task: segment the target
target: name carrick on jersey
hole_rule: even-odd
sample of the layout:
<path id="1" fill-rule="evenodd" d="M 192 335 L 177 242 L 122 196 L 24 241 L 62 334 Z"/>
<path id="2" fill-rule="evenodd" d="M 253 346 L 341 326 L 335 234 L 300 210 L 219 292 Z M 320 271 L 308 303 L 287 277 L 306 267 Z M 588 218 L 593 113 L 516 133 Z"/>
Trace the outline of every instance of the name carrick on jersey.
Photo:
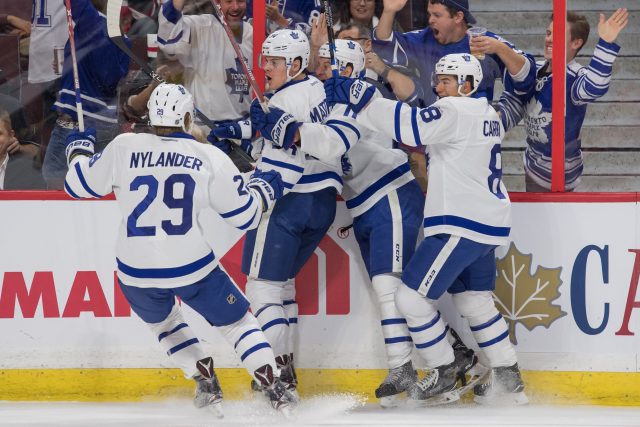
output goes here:
<path id="1" fill-rule="evenodd" d="M 374 130 L 382 132 L 388 137 L 409 146 L 428 145 L 430 158 L 429 171 L 429 188 L 424 211 L 424 228 L 425 236 L 440 234 L 457 235 L 483 244 L 498 245 L 507 244 L 511 225 L 511 204 L 505 187 L 501 180 L 501 141 L 504 134 L 504 129 L 496 112 L 484 98 L 446 97 L 423 109 L 409 106 L 403 103 L 379 98 L 372 101 L 357 117 L 358 122 Z"/>
<path id="2" fill-rule="evenodd" d="M 66 177 L 65 190 L 73 198 L 98 198 L 114 192 L 123 216 L 119 229 L 116 250 L 118 277 L 124 284 L 139 287 L 171 288 L 193 284 L 211 272 L 219 264 L 212 250 L 204 238 L 200 216 L 214 214 L 207 208 L 212 208 L 229 224 L 242 230 L 255 228 L 261 219 L 262 203 L 259 195 L 245 186 L 242 175 L 224 153 L 211 145 L 198 143 L 190 135 L 178 133 L 163 137 L 147 134 L 124 133 L 118 136 L 103 151 L 90 158 L 82 157 L 73 160 Z"/>
<path id="3" fill-rule="evenodd" d="M 158 41 L 161 49 L 168 54 L 176 55 L 185 69 L 184 74 L 185 85 L 194 98 L 196 105 L 206 116 L 213 120 L 236 120 L 248 116 L 251 101 L 250 84 L 223 27 L 214 15 L 184 15 L 173 7 L 173 2 L 169 0 L 163 4 L 159 19 Z M 239 46 L 248 64 L 252 64 L 253 28 L 249 23 L 242 22 L 242 40 Z"/>
<path id="4" fill-rule="evenodd" d="M 341 158 L 344 185 L 342 191 L 342 195 L 353 218 L 363 214 L 387 194 L 414 179 L 405 153 L 394 148 L 392 139 L 381 133 L 375 132 L 356 122 L 345 105 L 337 104 L 332 109 L 330 118 L 324 125 L 306 124 L 301 127 L 301 148 L 304 152 L 321 159 Z M 332 133 L 346 136 L 338 139 L 330 137 Z M 353 135 L 358 138 L 347 138 Z"/>
<path id="5" fill-rule="evenodd" d="M 256 165 L 259 170 L 275 170 L 281 173 L 286 186 L 291 192 L 307 193 L 317 191 L 325 188 L 334 187 L 340 193 L 343 184 L 341 176 L 342 170 L 340 156 L 323 160 L 307 155 L 302 155 L 299 149 L 295 157 L 282 150 L 268 143 L 263 147 L 262 156 Z M 269 100 L 269 104 L 281 109 L 293 115 L 298 122 L 304 123 L 300 128 L 301 138 L 304 139 L 304 128 L 306 123 L 329 123 L 329 108 L 326 102 L 323 84 L 313 76 L 308 76 L 301 80 L 291 81 L 277 90 Z M 345 136 L 346 143 L 357 140 L 356 134 L 347 127 L 340 130 Z M 339 138 L 342 142 L 342 137 L 332 130 L 320 138 Z M 292 169 L 303 173 L 299 179 L 290 179 Z M 302 157 L 302 165 L 299 163 Z"/>

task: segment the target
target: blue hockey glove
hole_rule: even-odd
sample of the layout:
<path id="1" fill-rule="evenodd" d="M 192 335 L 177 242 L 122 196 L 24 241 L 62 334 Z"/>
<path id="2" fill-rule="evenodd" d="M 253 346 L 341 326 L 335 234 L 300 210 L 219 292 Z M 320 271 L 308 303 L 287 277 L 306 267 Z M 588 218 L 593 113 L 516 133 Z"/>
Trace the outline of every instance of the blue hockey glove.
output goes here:
<path id="1" fill-rule="evenodd" d="M 269 106 L 269 112 L 265 113 L 257 100 L 254 100 L 250 109 L 252 123 L 255 129 L 261 132 L 263 137 L 272 141 L 276 146 L 287 149 L 293 145 L 296 132 L 300 125 L 295 119 L 292 114 L 285 112 L 277 107 Z"/>
<path id="2" fill-rule="evenodd" d="M 67 160 L 68 166 L 74 158 L 78 156 L 85 156 L 89 157 L 93 156 L 96 139 L 96 130 L 93 128 L 87 128 L 84 132 L 74 129 L 66 138 L 66 145 L 65 152 Z"/>
<path id="3" fill-rule="evenodd" d="M 280 173 L 276 171 L 261 171 L 257 169 L 255 170 L 247 184 L 247 188 L 248 188 L 256 192 L 261 198 L 262 202 L 263 212 L 271 209 L 276 200 L 283 196 L 284 188 L 284 184 Z"/>
<path id="4" fill-rule="evenodd" d="M 232 150 L 231 143 L 229 140 L 224 139 L 220 139 L 214 134 L 214 130 L 212 130 L 207 137 L 207 141 L 218 148 L 226 154 L 229 155 L 229 154 Z"/>
<path id="5" fill-rule="evenodd" d="M 353 111 L 357 114 L 364 108 L 371 99 L 375 93 L 375 87 L 365 81 L 344 77 L 331 78 L 325 81 L 324 85 L 327 103 L 331 106 L 337 103 L 349 105 Z"/>
<path id="6" fill-rule="evenodd" d="M 235 139 L 240 140 L 247 139 L 251 139 L 253 135 L 251 121 L 249 120 L 242 120 L 238 121 L 232 120 L 226 120 L 224 121 L 216 122 L 216 127 L 211 131 L 218 139 Z"/>

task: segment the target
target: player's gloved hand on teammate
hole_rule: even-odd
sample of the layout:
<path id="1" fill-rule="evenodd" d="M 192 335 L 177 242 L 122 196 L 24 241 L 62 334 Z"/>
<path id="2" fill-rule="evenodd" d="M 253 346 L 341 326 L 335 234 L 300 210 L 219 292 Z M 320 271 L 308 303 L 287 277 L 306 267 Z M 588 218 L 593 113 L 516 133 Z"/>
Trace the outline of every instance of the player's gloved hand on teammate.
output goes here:
<path id="1" fill-rule="evenodd" d="M 295 137 L 300 124 L 295 119 L 293 115 L 282 110 L 276 107 L 270 106 L 269 111 L 265 113 L 257 100 L 254 100 L 250 109 L 252 123 L 255 129 L 259 131 L 263 137 L 272 141 L 275 145 L 284 149 L 289 149 L 294 143 Z"/>
<path id="2" fill-rule="evenodd" d="M 247 139 L 251 139 L 253 136 L 251 121 L 247 119 L 238 121 L 232 120 L 227 120 L 215 122 L 216 127 L 210 132 L 220 139 L 234 139 L 238 140 Z"/>
<path id="3" fill-rule="evenodd" d="M 276 171 L 263 171 L 256 169 L 247 184 L 247 188 L 252 189 L 260 195 L 262 202 L 263 209 L 261 210 L 264 212 L 271 209 L 276 200 L 283 196 L 284 188 L 284 184 L 280 173 Z"/>
<path id="4" fill-rule="evenodd" d="M 354 79 L 340 76 L 330 78 L 325 81 L 324 85 L 327 103 L 331 106 L 335 105 L 336 103 L 349 105 L 356 114 L 360 112 L 369 102 L 375 93 L 375 87 L 368 83 L 362 80 Z"/>
<path id="5" fill-rule="evenodd" d="M 85 156 L 89 157 L 93 156 L 96 139 L 96 130 L 93 128 L 88 128 L 83 132 L 75 129 L 67 136 L 65 141 L 66 145 L 65 152 L 67 160 L 67 164 L 70 164 L 73 159 L 78 156 Z"/>

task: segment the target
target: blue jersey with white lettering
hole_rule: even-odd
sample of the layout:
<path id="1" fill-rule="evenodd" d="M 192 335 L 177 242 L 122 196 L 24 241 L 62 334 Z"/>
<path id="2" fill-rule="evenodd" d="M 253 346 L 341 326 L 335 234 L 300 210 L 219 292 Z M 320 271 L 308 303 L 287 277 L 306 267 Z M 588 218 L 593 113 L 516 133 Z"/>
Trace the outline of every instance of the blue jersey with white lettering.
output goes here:
<path id="1" fill-rule="evenodd" d="M 525 95 L 518 96 L 507 90 L 501 97 L 499 107 L 504 126 L 508 130 L 516 126 L 522 119 L 527 135 L 527 148 L 525 152 L 525 169 L 537 184 L 550 189 L 551 184 L 551 147 L 552 77 L 550 63 L 543 60 L 537 64 L 537 81 Z M 567 64 L 566 83 L 565 154 L 565 185 L 568 190 L 576 187 L 583 170 L 580 131 L 585 118 L 588 103 L 593 102 L 607 93 L 611 79 L 613 63 L 620 49 L 619 45 L 599 39 L 594 54 L 588 66 L 583 68 L 575 59 Z"/>
<path id="2" fill-rule="evenodd" d="M 161 137 L 156 135 L 126 133 L 118 136 L 103 151 L 90 158 L 79 156 L 72 161 L 65 182 L 65 191 L 74 198 L 100 198 L 114 191 L 122 216 L 116 248 L 118 278 L 126 285 L 140 287 L 173 288 L 193 284 L 208 275 L 219 264 L 212 250 L 205 240 L 198 217 L 210 207 L 231 225 L 243 230 L 257 227 L 262 215 L 262 204 L 260 194 L 245 186 L 244 178 L 226 155 L 215 147 L 195 141 L 189 134 L 177 133 Z"/>
<path id="3" fill-rule="evenodd" d="M 373 44 L 375 51 L 387 61 L 417 70 L 424 98 L 423 105 L 429 105 L 436 101 L 437 97 L 432 88 L 432 74 L 439 59 L 448 54 L 461 53 L 470 53 L 468 35 L 457 42 L 444 45 L 439 43 L 435 38 L 432 29 L 428 27 L 427 28 L 406 33 L 393 32 L 390 40 L 381 40 L 375 37 L 374 30 Z M 479 87 L 478 94 L 493 100 L 494 84 L 497 78 L 510 81 L 512 89 L 524 93 L 533 83 L 535 79 L 535 62 L 532 56 L 519 50 L 512 44 L 498 35 L 488 31 L 485 35 L 498 39 L 529 61 L 528 73 L 519 81 L 515 81 L 509 73 L 501 59 L 496 54 L 486 55 L 485 59 L 480 61 L 483 72 L 483 79 Z"/>

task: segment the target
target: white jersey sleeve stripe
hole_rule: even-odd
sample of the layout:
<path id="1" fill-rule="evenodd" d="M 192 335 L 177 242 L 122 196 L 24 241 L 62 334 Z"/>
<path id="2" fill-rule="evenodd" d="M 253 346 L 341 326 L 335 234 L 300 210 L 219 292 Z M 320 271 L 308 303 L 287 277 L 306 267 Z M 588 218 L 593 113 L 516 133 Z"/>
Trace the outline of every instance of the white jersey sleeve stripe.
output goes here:
<path id="1" fill-rule="evenodd" d="M 98 194 L 91 189 L 88 184 L 82 172 L 82 170 L 80 166 L 80 162 L 76 162 L 74 166 L 75 169 L 80 182 L 83 188 L 87 193 L 96 198 L 100 198 L 103 196 L 99 194 Z"/>
<path id="2" fill-rule="evenodd" d="M 421 145 L 421 141 L 420 136 L 417 120 L 417 112 L 418 112 L 417 108 L 412 108 L 411 111 L 411 123 L 415 145 L 416 146 L 417 146 Z"/>
<path id="3" fill-rule="evenodd" d="M 65 190 L 68 195 L 75 199 L 80 199 L 81 197 L 74 193 L 70 187 L 69 186 L 67 181 L 65 179 L 64 188 Z"/>
<path id="4" fill-rule="evenodd" d="M 119 258 L 116 258 L 118 269 L 123 273 L 131 277 L 142 279 L 166 279 L 179 278 L 196 272 L 206 267 L 215 261 L 215 257 L 212 251 L 203 257 L 191 263 L 182 266 L 165 268 L 136 268 L 123 263 Z"/>
<path id="5" fill-rule="evenodd" d="M 395 137 L 394 139 L 400 143 L 403 143 L 401 136 L 401 126 L 400 128 L 401 120 L 400 121 L 401 114 L 401 110 L 403 103 L 401 102 L 397 102 L 395 107 L 394 118 L 394 123 Z"/>
<path id="6" fill-rule="evenodd" d="M 355 133 L 358 139 L 360 139 L 361 138 L 361 134 L 359 130 L 353 125 L 352 124 L 342 120 L 332 119 L 326 122 L 327 125 L 332 124 L 341 126 L 345 127 L 349 129 Z"/>
<path id="7" fill-rule="evenodd" d="M 326 126 L 330 128 L 336 132 L 339 136 L 343 143 L 345 147 L 345 152 L 349 150 L 351 146 L 350 145 L 349 141 L 345 134 L 341 129 L 334 125 L 327 123 Z"/>
<path id="8" fill-rule="evenodd" d="M 302 173 L 304 172 L 304 168 L 298 166 L 283 162 L 263 157 L 261 160 L 265 163 L 271 164 L 271 165 L 291 170 L 295 172 Z"/>
<path id="9" fill-rule="evenodd" d="M 248 199 L 247 203 L 243 206 L 234 210 L 224 213 L 220 213 L 221 218 L 228 218 L 239 215 L 246 211 L 251 207 L 253 202 L 254 202 L 254 198 L 248 197 Z"/>
<path id="10" fill-rule="evenodd" d="M 164 40 L 164 39 L 158 36 L 157 39 L 160 44 L 167 45 L 174 44 L 178 42 L 179 42 L 183 35 L 183 31 L 180 31 L 177 36 L 168 40 Z"/>
<path id="11" fill-rule="evenodd" d="M 452 215 L 443 215 L 441 216 L 432 216 L 424 219 L 424 228 L 434 227 L 443 225 L 447 225 L 467 229 L 480 234 L 497 237 L 508 237 L 510 232 L 510 227 L 497 227 L 485 224 L 461 217 Z"/>

